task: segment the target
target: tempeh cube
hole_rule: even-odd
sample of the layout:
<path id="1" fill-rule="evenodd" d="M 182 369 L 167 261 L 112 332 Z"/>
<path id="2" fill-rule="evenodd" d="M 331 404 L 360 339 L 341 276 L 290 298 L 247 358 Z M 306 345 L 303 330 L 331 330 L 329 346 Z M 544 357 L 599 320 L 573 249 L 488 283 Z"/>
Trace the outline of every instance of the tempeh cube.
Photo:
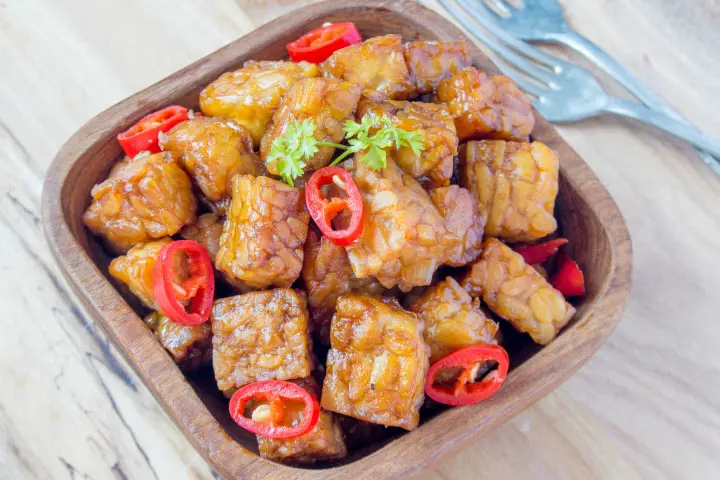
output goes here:
<path id="1" fill-rule="evenodd" d="M 461 284 L 472 296 L 482 296 L 485 303 L 494 313 L 507 320 L 519 331 L 529 333 L 535 342 L 544 345 L 549 344 L 574 315 L 575 310 L 553 286 L 531 266 L 526 264 L 522 256 L 495 238 L 490 237 L 483 243 L 484 250 L 479 261 L 475 263 Z"/>
<path id="2" fill-rule="evenodd" d="M 212 345 L 211 324 L 207 322 L 193 326 L 185 326 L 174 323 L 160 312 L 154 312 L 144 318 L 145 323 L 153 332 L 158 341 L 170 354 L 183 371 L 191 372 L 204 365 L 210 365 L 212 361 Z"/>
<path id="3" fill-rule="evenodd" d="M 445 264 L 453 266 L 463 266 L 477 259 L 481 251 L 484 221 L 477 211 L 471 193 L 466 189 L 453 184 L 449 186 L 431 189 L 429 192 L 431 200 L 438 209 L 443 218 L 443 222 L 447 232 L 444 241 L 446 245 L 446 255 Z"/>
<path id="4" fill-rule="evenodd" d="M 403 99 L 408 98 L 415 92 L 404 56 L 401 36 L 392 34 L 383 36 L 371 38 L 359 44 L 349 46 L 336 51 L 321 65 L 321 71 L 325 77 L 342 79 L 348 82 L 360 85 L 363 89 L 380 91 L 392 99 Z"/>
<path id="5" fill-rule="evenodd" d="M 358 241 L 346 248 L 355 276 L 362 278 L 374 275 L 385 288 L 397 286 L 405 292 L 416 286 L 430 285 L 435 270 L 444 262 L 446 255 L 445 247 L 452 239 L 447 239 L 442 217 L 427 193 L 413 177 L 403 172 L 392 160 L 388 159 L 387 167 L 379 172 L 356 160 L 345 162 L 344 166 L 353 172 L 353 177 L 362 195 L 365 214 L 364 228 Z"/>
<path id="6" fill-rule="evenodd" d="M 558 189 L 559 161 L 556 153 L 541 142 L 508 142 L 500 140 L 470 141 L 461 150 L 462 173 L 460 182 L 472 193 L 480 215 L 485 219 L 485 235 L 501 238 L 511 242 L 527 242 L 539 239 L 553 233 L 557 227 L 554 210 Z"/>
<path id="7" fill-rule="evenodd" d="M 200 107 L 205 116 L 230 117 L 250 131 L 254 145 L 259 145 L 275 110 L 279 104 L 282 97 L 291 85 L 302 78 L 315 77 L 320 73 L 317 65 L 306 62 L 272 61 L 247 61 L 240 69 L 225 73 L 206 87 L 200 94 Z"/>
<path id="8" fill-rule="evenodd" d="M 109 272 L 112 276 L 126 284 L 132 293 L 136 295 L 144 305 L 152 309 L 158 309 L 153 292 L 153 284 L 152 275 L 155 263 L 161 249 L 165 245 L 171 242 L 170 237 L 166 237 L 159 240 L 136 245 L 127 252 L 127 254 L 116 258 L 112 260 L 109 266 Z"/>
<path id="9" fill-rule="evenodd" d="M 416 301 L 410 306 L 409 310 L 415 313 L 425 322 L 424 339 L 430 348 L 431 353 L 430 362 L 433 363 L 460 348 L 481 343 L 494 343 L 499 325 L 491 319 L 487 318 L 480 309 L 479 300 L 473 299 L 452 277 L 449 277 L 427 289 L 420 299 Z"/>
<path id="10" fill-rule="evenodd" d="M 321 409 L 317 423 L 311 431 L 298 437 L 287 439 L 271 439 L 257 435 L 259 451 L 261 456 L 270 460 L 283 463 L 300 465 L 311 464 L 317 461 L 344 458 L 347 454 L 347 449 L 344 440 L 342 431 L 335 414 Z M 317 383 L 311 376 L 303 379 L 290 381 L 306 389 L 313 397 L 318 398 L 320 391 Z M 286 423 L 291 423 L 299 419 L 301 410 L 290 407 L 285 410 Z"/>
<path id="11" fill-rule="evenodd" d="M 459 72 L 464 68 L 472 64 L 468 43 L 461 41 L 448 42 L 426 41 L 415 41 L 404 44 L 404 55 L 412 78 L 416 87 L 416 93 L 421 94 L 432 93 L 437 87 L 440 81 Z"/>
<path id="12" fill-rule="evenodd" d="M 327 359 L 327 371 L 324 382 L 321 403 L 323 408 L 370 422 L 412 430 L 417 427 L 419 420 L 419 410 L 423 402 L 425 378 L 429 367 L 429 349 L 423 340 L 423 323 L 416 315 L 402 309 L 396 300 L 376 298 L 368 295 L 349 294 L 339 298 L 336 305 L 336 312 L 331 325 L 331 347 Z"/>
<path id="13" fill-rule="evenodd" d="M 96 235 L 102 236 L 112 250 L 118 253 L 124 253 L 137 244 L 176 234 L 183 226 L 193 223 L 196 217 L 197 203 L 192 191 L 192 185 L 189 177 L 179 166 L 176 159 L 171 153 L 163 152 L 155 154 L 139 154 L 134 158 L 121 161 L 106 180 L 94 186 L 91 192 L 92 201 L 83 217 L 84 224 Z"/>
<path id="14" fill-rule="evenodd" d="M 253 151 L 253 144 L 249 131 L 230 118 L 196 116 L 177 125 L 166 134 L 160 135 L 160 145 L 163 150 L 171 152 L 179 158 L 182 166 L 189 173 L 216 213 L 224 215 L 230 201 L 232 177 L 239 174 L 261 175 L 266 171 L 259 158 Z"/>
<path id="15" fill-rule="evenodd" d="M 495 139 L 527 141 L 535 123 L 531 102 L 510 78 L 501 75 L 490 77 L 485 73 L 470 66 L 455 75 L 440 82 L 433 101 L 437 103 L 446 103 L 454 119 L 459 140 L 476 139 Z"/>
<path id="16" fill-rule="evenodd" d="M 216 259 L 216 267 L 232 277 L 243 282 L 248 289 L 261 289 L 271 286 L 288 287 L 300 276 L 303 262 L 303 246 L 306 238 L 310 215 L 305 208 L 304 196 L 300 190 L 265 176 L 256 177 L 244 175 L 234 177 L 232 200 L 220 240 L 220 246 Z"/>
<path id="17" fill-rule="evenodd" d="M 262 380 L 287 380 L 307 377 L 310 373 L 313 363 L 308 327 L 308 317 L 306 301 L 303 293 L 287 288 L 279 288 L 274 290 L 258 291 L 216 300 L 211 315 L 213 339 L 213 365 L 219 389 L 228 395 L 243 385 Z"/>

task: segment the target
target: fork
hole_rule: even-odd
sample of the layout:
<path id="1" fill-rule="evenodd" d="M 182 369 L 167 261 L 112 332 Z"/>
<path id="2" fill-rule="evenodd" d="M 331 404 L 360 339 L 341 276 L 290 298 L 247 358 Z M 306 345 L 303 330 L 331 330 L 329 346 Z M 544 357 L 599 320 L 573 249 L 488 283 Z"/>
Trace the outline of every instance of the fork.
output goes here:
<path id="1" fill-rule="evenodd" d="M 475 20 L 481 23 L 496 22 L 507 32 L 523 40 L 561 43 L 575 49 L 612 77 L 643 103 L 649 107 L 690 125 L 682 116 L 630 72 L 618 63 L 597 45 L 571 28 L 566 22 L 558 0 L 475 0 L 478 8 L 467 10 Z M 720 160 L 696 148 L 697 152 L 703 161 L 718 171 Z M 491 3 L 495 6 L 495 10 L 488 8 Z"/>
<path id="2" fill-rule="evenodd" d="M 671 116 L 680 117 L 665 101 L 647 87 L 629 71 L 618 63 L 597 45 L 571 28 L 564 19 L 562 8 L 557 0 L 475 0 L 472 5 L 480 8 L 467 10 L 479 23 L 496 22 L 507 32 L 523 40 L 560 43 L 569 46 L 591 60 L 594 64 L 616 80 L 643 103 L 652 108 Z M 491 2 L 496 7 L 495 11 L 488 7 Z"/>
<path id="3" fill-rule="evenodd" d="M 507 32 L 496 23 L 489 22 L 483 24 L 491 33 L 509 47 L 484 32 L 471 22 L 467 12 L 474 8 L 467 0 L 456 0 L 466 11 L 461 10 L 449 0 L 437 0 L 478 42 L 494 51 L 501 58 L 496 62 L 504 73 L 513 79 L 531 98 L 542 115 L 552 122 L 570 122 L 607 113 L 613 113 L 652 125 L 692 144 L 720 158 L 720 142 L 690 126 L 665 114 L 638 103 L 609 96 L 592 74 L 583 68 L 560 59 L 530 45 Z M 709 165 L 720 175 L 720 163 L 710 157 Z"/>

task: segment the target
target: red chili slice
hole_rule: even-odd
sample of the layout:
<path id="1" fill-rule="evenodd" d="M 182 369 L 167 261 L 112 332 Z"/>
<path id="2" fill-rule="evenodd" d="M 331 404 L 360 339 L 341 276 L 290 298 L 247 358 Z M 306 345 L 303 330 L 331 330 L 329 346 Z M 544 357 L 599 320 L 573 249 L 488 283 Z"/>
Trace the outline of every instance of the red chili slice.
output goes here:
<path id="1" fill-rule="evenodd" d="M 584 295 L 585 291 L 584 276 L 578 264 L 562 251 L 558 256 L 558 265 L 557 270 L 550 280 L 551 284 L 566 297 L 571 297 Z"/>
<path id="2" fill-rule="evenodd" d="M 306 185 L 306 204 L 311 216 L 323 234 L 333 243 L 340 246 L 346 246 L 355 242 L 362 232 L 364 224 L 364 209 L 360 192 L 351 175 L 341 167 L 333 166 L 323 168 L 313 173 Z M 323 196 L 321 188 L 333 183 L 346 192 L 347 198 L 334 197 L 329 201 Z M 340 230 L 333 230 L 332 219 L 343 210 L 349 210 L 351 215 L 347 228 Z"/>
<path id="3" fill-rule="evenodd" d="M 234 393 L 230 400 L 229 409 L 230 415 L 237 424 L 249 431 L 267 438 L 278 439 L 284 439 L 293 438 L 309 432 L 318 422 L 320 408 L 317 399 L 300 386 L 289 382 L 277 380 L 270 380 L 257 382 L 243 386 Z M 270 410 L 269 415 L 263 422 L 244 416 L 246 406 L 252 399 L 268 405 Z M 301 403 L 304 407 L 300 422 L 292 425 L 283 425 L 286 403 L 291 401 Z"/>
<path id="4" fill-rule="evenodd" d="M 291 60 L 296 62 L 305 61 L 312 63 L 319 63 L 324 61 L 335 51 L 350 45 L 360 43 L 362 40 L 361 36 L 356 27 L 352 22 L 346 22 L 333 24 L 315 29 L 296 40 L 288 44 L 287 47 Z"/>
<path id="5" fill-rule="evenodd" d="M 195 241 L 187 240 L 170 242 L 162 247 L 156 260 L 152 275 L 154 296 L 160 311 L 176 324 L 191 326 L 201 324 L 209 319 L 214 296 L 215 286 L 213 267 L 209 254 L 203 245 Z M 183 252 L 187 257 L 187 263 L 190 277 L 179 284 L 176 281 L 176 274 L 174 262 L 174 255 L 179 252 Z M 180 300 L 190 300 L 190 305 L 187 311 Z"/>
<path id="6" fill-rule="evenodd" d="M 117 139 L 127 156 L 132 158 L 142 151 L 147 151 L 151 153 L 156 153 L 160 151 L 158 143 L 158 136 L 160 132 L 166 132 L 179 123 L 188 119 L 188 110 L 183 107 L 174 105 L 159 110 L 144 117 L 126 131 L 118 134 Z"/>
<path id="7" fill-rule="evenodd" d="M 454 352 L 432 364 L 429 370 L 425 386 L 425 392 L 432 399 L 443 404 L 457 406 L 474 404 L 487 398 L 500 388 L 506 377 L 509 366 L 509 358 L 507 353 L 502 347 L 492 344 L 479 344 L 463 348 Z M 442 368 L 459 367 L 463 369 L 454 385 L 450 386 L 435 384 L 436 377 Z M 497 370 L 492 371 L 481 380 L 475 383 L 474 371 L 485 362 L 494 359 L 498 364 Z"/>
<path id="8" fill-rule="evenodd" d="M 568 240 L 564 238 L 558 238 L 539 244 L 515 248 L 516 252 L 523 256 L 527 264 L 532 265 L 544 263 L 548 258 L 557 253 L 559 247 L 568 243 Z"/>

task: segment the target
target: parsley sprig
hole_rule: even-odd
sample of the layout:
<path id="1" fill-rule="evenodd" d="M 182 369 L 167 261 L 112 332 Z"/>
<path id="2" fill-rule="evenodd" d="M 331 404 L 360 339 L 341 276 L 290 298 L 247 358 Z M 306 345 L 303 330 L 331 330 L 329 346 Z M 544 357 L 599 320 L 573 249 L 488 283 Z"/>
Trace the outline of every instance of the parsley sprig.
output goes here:
<path id="1" fill-rule="evenodd" d="M 378 117 L 369 113 L 363 117 L 360 123 L 350 120 L 346 121 L 344 129 L 349 146 L 330 142 L 320 142 L 314 136 L 316 126 L 312 119 L 306 119 L 301 122 L 294 121 L 289 124 L 284 135 L 274 138 L 266 163 L 276 162 L 276 168 L 279 174 L 289 185 L 294 186 L 294 180 L 302 175 L 309 159 L 313 157 L 321 146 L 334 147 L 345 151 L 333 161 L 331 165 L 336 165 L 351 154 L 365 152 L 358 160 L 374 170 L 381 170 L 387 166 L 387 148 L 392 147 L 399 149 L 405 146 L 410 147 L 415 155 L 419 155 L 425 148 L 423 135 L 419 131 L 408 132 L 395 126 L 387 116 Z M 374 133 L 370 133 L 372 129 L 376 129 Z"/>

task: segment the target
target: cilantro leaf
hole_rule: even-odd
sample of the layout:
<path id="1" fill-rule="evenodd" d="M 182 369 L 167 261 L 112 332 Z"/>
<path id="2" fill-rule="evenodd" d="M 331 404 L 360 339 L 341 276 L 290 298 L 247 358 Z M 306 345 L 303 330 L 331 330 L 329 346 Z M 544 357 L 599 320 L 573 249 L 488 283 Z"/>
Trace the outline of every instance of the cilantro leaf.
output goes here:
<path id="1" fill-rule="evenodd" d="M 289 123 L 283 135 L 275 138 L 271 145 L 270 152 L 266 160 L 267 165 L 275 163 L 275 169 L 285 182 L 294 187 L 294 179 L 303 175 L 308 159 L 312 158 L 318 151 L 318 142 L 314 137 L 316 126 L 312 119 L 306 119 L 301 122 L 295 121 Z"/>
<path id="2" fill-rule="evenodd" d="M 295 129 L 298 135 L 302 137 L 309 137 L 313 135 L 316 129 L 316 126 L 312 119 L 308 118 L 298 124 L 297 121 L 294 121 L 295 125 Z"/>
<path id="3" fill-rule="evenodd" d="M 352 120 L 347 120 L 345 124 L 346 138 L 349 138 L 363 134 L 366 136 L 369 135 L 369 129 L 377 125 L 377 117 L 372 114 L 368 114 L 362 117 L 360 124 Z"/>
<path id="4" fill-rule="evenodd" d="M 412 149 L 414 154 L 419 155 L 425 148 L 424 137 L 420 131 L 408 132 L 394 125 L 391 119 L 385 115 L 378 117 L 372 114 L 367 114 L 358 122 L 347 120 L 344 127 L 349 146 L 328 142 L 320 142 L 314 136 L 317 126 L 313 120 L 309 118 L 301 122 L 295 121 L 289 123 L 283 135 L 275 138 L 272 143 L 266 163 L 275 165 L 275 170 L 289 185 L 294 186 L 294 180 L 303 175 L 308 160 L 316 155 L 320 147 L 332 147 L 346 150 L 330 164 L 335 165 L 351 154 L 363 153 L 358 160 L 374 170 L 381 170 L 387 166 L 387 148 L 399 149 L 406 146 Z"/>
<path id="5" fill-rule="evenodd" d="M 367 148 L 367 142 L 364 141 L 360 139 L 359 139 L 354 138 L 349 140 L 349 144 L 350 146 L 348 150 L 352 152 L 352 153 L 356 153 L 361 151 Z"/>
<path id="6" fill-rule="evenodd" d="M 285 156 L 285 157 L 278 159 L 276 166 L 282 177 L 289 185 L 294 187 L 294 179 L 300 177 L 304 173 L 304 169 L 307 165 L 307 163 L 294 157 Z"/>
<path id="7" fill-rule="evenodd" d="M 424 136 L 418 131 L 408 132 L 401 130 L 400 139 L 401 137 L 401 145 L 410 147 L 414 154 L 414 155 L 419 156 L 421 152 L 425 150 Z"/>
<path id="8" fill-rule="evenodd" d="M 387 153 L 384 149 L 380 148 L 376 145 L 371 145 L 367 152 L 360 160 L 362 162 L 370 168 L 376 170 L 380 170 L 384 169 L 387 165 Z"/>
<path id="9" fill-rule="evenodd" d="M 391 146 L 395 143 L 394 138 L 396 134 L 395 131 L 382 127 L 373 137 L 371 144 L 379 148 L 387 148 Z"/>
<path id="10" fill-rule="evenodd" d="M 391 119 L 385 115 L 379 117 L 369 114 L 363 117 L 360 123 L 350 120 L 345 123 L 346 136 L 350 145 L 348 149 L 340 158 L 344 158 L 350 153 L 366 152 L 358 160 L 373 169 L 380 170 L 387 166 L 387 148 L 391 147 L 398 149 L 406 146 L 412 149 L 414 155 L 419 155 L 425 148 L 423 134 L 418 131 L 408 132 L 394 125 Z M 370 130 L 374 128 L 375 132 L 370 135 Z"/>
<path id="11" fill-rule="evenodd" d="M 396 127 L 388 117 L 384 115 L 381 120 L 383 127 L 378 133 L 378 135 L 383 137 L 389 139 L 391 144 L 394 144 L 396 149 L 401 148 L 401 132 L 405 132 L 404 131 Z"/>

